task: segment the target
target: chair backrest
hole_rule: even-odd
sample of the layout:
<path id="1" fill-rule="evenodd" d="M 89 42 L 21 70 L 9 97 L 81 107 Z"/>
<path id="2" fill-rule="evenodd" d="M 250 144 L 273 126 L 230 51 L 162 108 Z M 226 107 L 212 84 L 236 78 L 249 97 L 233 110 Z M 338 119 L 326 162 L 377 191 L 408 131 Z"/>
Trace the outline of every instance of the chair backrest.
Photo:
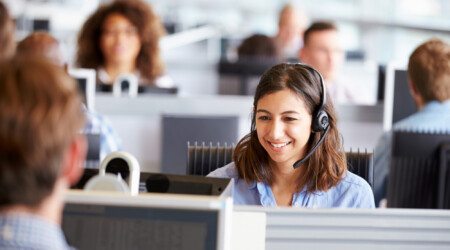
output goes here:
<path id="1" fill-rule="evenodd" d="M 200 144 L 196 142 L 192 145 L 189 141 L 187 144 L 187 159 L 186 174 L 191 175 L 206 175 L 218 168 L 224 166 L 233 161 L 232 156 L 234 152 L 235 146 L 234 144 L 230 145 L 217 143 L 217 144 L 210 143 L 206 144 L 203 142 Z M 355 152 L 347 152 L 346 155 L 348 162 L 348 167 L 349 171 L 365 179 L 373 189 L 373 153 L 361 152 L 359 149 Z"/>
<path id="2" fill-rule="evenodd" d="M 205 176 L 216 169 L 226 165 L 234 160 L 232 158 L 235 146 L 234 144 L 229 145 L 225 142 L 222 146 L 218 141 L 213 147 L 213 143 L 211 142 L 206 146 L 204 141 L 200 146 L 196 141 L 192 146 L 189 141 L 187 144 L 188 149 L 187 160 L 186 175 L 198 175 Z"/>
<path id="3" fill-rule="evenodd" d="M 449 169 L 450 139 L 450 134 L 434 133 L 420 133 L 401 131 L 393 131 L 391 159 L 389 170 L 387 189 L 387 207 L 406 208 L 450 208 L 450 193 L 448 181 L 450 177 Z"/>
<path id="4" fill-rule="evenodd" d="M 161 170 L 163 173 L 176 174 L 186 174 L 186 142 L 198 140 L 201 141 L 225 141 L 229 143 L 237 142 L 238 138 L 238 132 L 239 118 L 236 116 L 226 116 L 172 115 L 163 115 L 162 120 L 162 127 L 163 131 L 162 140 L 162 163 Z"/>
<path id="5" fill-rule="evenodd" d="M 374 182 L 373 177 L 374 173 L 373 164 L 373 153 L 368 153 L 366 149 L 364 152 L 360 152 L 359 147 L 356 152 L 353 152 L 351 148 L 350 152 L 346 152 L 347 163 L 349 171 L 361 177 L 367 181 L 373 190 L 374 189 L 373 185 Z"/>

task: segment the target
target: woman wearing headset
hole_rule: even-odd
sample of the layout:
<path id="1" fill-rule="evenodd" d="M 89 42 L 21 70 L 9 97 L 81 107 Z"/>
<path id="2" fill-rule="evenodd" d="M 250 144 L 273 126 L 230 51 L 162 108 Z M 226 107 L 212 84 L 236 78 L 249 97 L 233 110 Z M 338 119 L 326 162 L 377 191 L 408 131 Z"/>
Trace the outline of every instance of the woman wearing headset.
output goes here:
<path id="1" fill-rule="evenodd" d="M 336 114 L 332 103 L 327 95 L 321 75 L 310 66 L 301 64 L 279 64 L 266 71 L 262 77 L 256 90 L 254 99 L 251 130 L 237 145 L 233 157 L 234 162 L 209 174 L 210 177 L 220 177 L 233 178 L 235 183 L 233 199 L 235 205 L 291 206 L 316 207 L 351 207 L 374 208 L 374 200 L 372 190 L 366 181 L 348 171 L 344 150 L 340 142 Z"/>

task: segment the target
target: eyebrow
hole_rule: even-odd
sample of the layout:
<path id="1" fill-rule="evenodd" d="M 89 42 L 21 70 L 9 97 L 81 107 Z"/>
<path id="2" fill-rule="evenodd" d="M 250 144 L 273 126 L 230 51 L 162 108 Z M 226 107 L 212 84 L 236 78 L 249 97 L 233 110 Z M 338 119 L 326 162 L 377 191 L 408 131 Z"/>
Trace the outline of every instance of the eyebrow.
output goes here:
<path id="1" fill-rule="evenodd" d="M 300 114 L 299 112 L 291 110 L 287 110 L 289 111 L 285 111 L 280 114 Z M 272 114 L 268 111 L 263 109 L 259 109 L 258 108 L 257 113 L 263 113 Z"/>

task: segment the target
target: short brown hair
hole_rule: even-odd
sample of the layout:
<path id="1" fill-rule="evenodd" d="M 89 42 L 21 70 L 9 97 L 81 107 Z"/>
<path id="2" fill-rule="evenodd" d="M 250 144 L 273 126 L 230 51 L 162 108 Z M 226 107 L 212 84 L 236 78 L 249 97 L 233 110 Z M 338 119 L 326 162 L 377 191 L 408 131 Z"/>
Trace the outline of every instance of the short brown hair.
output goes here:
<path id="1" fill-rule="evenodd" d="M 38 56 L 42 56 L 55 63 L 59 65 L 63 65 L 65 63 L 63 58 L 63 54 L 60 46 L 60 42 L 55 38 L 48 33 L 39 31 L 40 32 L 35 32 L 29 35 L 22 40 L 18 44 L 16 53 L 25 55 L 28 54 L 32 54 Z"/>
<path id="2" fill-rule="evenodd" d="M 331 22 L 326 22 L 322 21 L 320 22 L 315 22 L 308 27 L 305 31 L 303 37 L 303 38 L 304 45 L 307 45 L 308 41 L 309 36 L 310 38 L 311 33 L 315 32 L 331 30 L 338 31 L 338 30 L 335 24 Z"/>
<path id="3" fill-rule="evenodd" d="M 76 83 L 64 72 L 62 68 L 39 58 L 16 57 L 11 59 L 0 62 L 0 206 L 21 205 L 33 207 L 38 206 L 53 190 L 56 180 L 61 173 L 62 163 L 65 151 L 84 124 L 84 116 L 81 106 L 81 98 Z"/>
<path id="4" fill-rule="evenodd" d="M 331 99 L 327 93 L 325 108 L 323 109 L 328 113 L 330 129 L 323 142 L 312 155 L 301 167 L 305 173 L 298 179 L 298 192 L 306 185 L 308 192 L 317 191 L 321 190 L 326 191 L 330 188 L 337 185 L 342 178 L 347 169 L 345 153 L 340 141 L 337 126 L 337 116 Z M 321 102 L 322 88 L 319 75 L 300 64 L 289 64 L 283 63 L 274 66 L 264 73 L 256 89 L 254 100 L 254 110 L 257 110 L 258 101 L 264 96 L 281 90 L 288 89 L 297 94 L 305 103 L 306 107 L 311 114 L 315 113 Z M 273 176 L 268 154 L 259 142 L 256 129 L 256 111 L 252 115 L 251 131 L 237 144 L 233 157 L 234 161 L 238 170 L 239 176 L 249 182 L 254 181 L 267 183 L 271 185 L 273 181 Z M 308 152 L 315 146 L 324 132 L 315 132 L 310 136 L 307 147 Z"/>
<path id="5" fill-rule="evenodd" d="M 408 74 L 412 82 L 415 89 L 420 95 L 426 103 L 435 100 L 442 102 L 450 98 L 450 46 L 441 40 L 433 39 L 424 43 L 414 50 L 409 59 L 408 70 Z"/>
<path id="6" fill-rule="evenodd" d="M 239 58 L 243 57 L 262 58 L 274 59 L 278 58 L 278 53 L 277 48 L 273 39 L 265 35 L 259 34 L 255 34 L 247 38 L 246 38 L 238 48 L 238 54 Z"/>
<path id="7" fill-rule="evenodd" d="M 7 9 L 4 3 L 0 2 L 0 59 L 11 57 L 15 52 L 14 28 L 14 23 L 12 19 L 11 19 Z"/>
<path id="8" fill-rule="evenodd" d="M 100 49 L 99 41 L 103 31 L 102 28 L 105 19 L 112 14 L 119 14 L 123 16 L 136 26 L 141 42 L 141 49 L 136 60 L 136 65 L 141 76 L 151 82 L 163 74 L 164 67 L 159 54 L 159 40 L 161 36 L 165 34 L 165 30 L 161 22 L 151 9 L 149 5 L 139 0 L 130 1 L 128 0 L 118 0 L 106 5 L 99 7 L 88 19 L 84 24 L 78 37 L 78 51 L 76 57 L 76 63 L 79 67 L 96 69 L 104 64 L 104 60 L 103 54 Z"/>

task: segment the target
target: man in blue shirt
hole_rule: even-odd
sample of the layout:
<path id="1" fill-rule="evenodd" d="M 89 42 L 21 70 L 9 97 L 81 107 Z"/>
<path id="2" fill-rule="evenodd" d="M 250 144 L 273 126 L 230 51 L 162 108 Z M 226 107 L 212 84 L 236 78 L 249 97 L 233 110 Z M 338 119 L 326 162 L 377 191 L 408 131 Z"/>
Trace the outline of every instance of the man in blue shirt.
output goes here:
<path id="1" fill-rule="evenodd" d="M 86 137 L 78 132 L 84 127 L 85 118 L 81 107 L 81 99 L 76 84 L 60 67 L 38 58 L 23 58 L 17 57 L 10 60 L 0 62 L 0 243 L 0 249 L 69 249 L 63 233 L 60 227 L 64 200 L 64 191 L 78 181 L 83 169 L 79 165 L 84 162 L 87 148 Z"/>
<path id="2" fill-rule="evenodd" d="M 397 122 L 393 125 L 393 130 L 403 130 L 417 132 L 429 132 L 450 133 L 450 46 L 441 40 L 433 39 L 419 46 L 411 55 L 409 59 L 408 70 L 410 92 L 418 108 L 418 112 L 404 119 Z M 389 131 L 381 137 L 375 149 L 374 168 L 374 187 L 375 201 L 378 206 L 381 200 L 386 197 L 387 177 L 388 176 L 391 150 L 392 131 Z"/>

